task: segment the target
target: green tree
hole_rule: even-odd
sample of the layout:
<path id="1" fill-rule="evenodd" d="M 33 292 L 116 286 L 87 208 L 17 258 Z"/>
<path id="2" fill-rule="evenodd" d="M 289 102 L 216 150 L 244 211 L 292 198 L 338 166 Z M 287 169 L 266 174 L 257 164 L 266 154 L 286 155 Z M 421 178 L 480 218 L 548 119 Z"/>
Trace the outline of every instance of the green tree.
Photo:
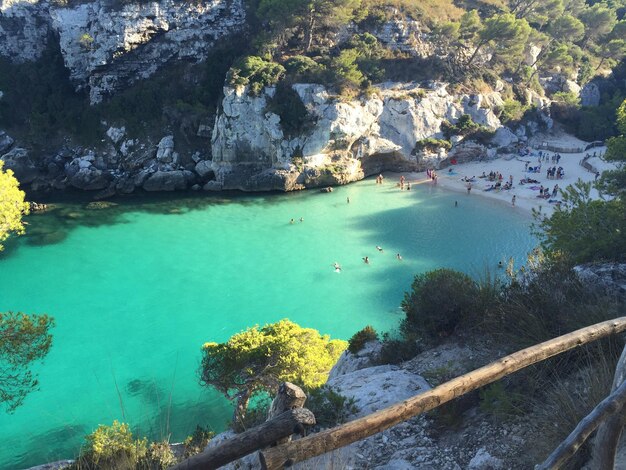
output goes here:
<path id="1" fill-rule="evenodd" d="M 460 272 L 448 269 L 439 269 L 422 274 L 416 275 L 411 286 L 411 290 L 405 294 L 401 306 L 406 316 L 401 328 L 405 336 L 418 335 L 432 340 L 436 340 L 452 334 L 459 325 L 472 317 L 479 291 L 475 282 L 468 276 Z"/>
<path id="2" fill-rule="evenodd" d="M 230 400 L 236 400 L 236 406 L 233 417 L 233 424 L 243 418 L 253 395 L 258 392 L 275 393 L 281 382 L 288 381 L 298 384 L 306 388 L 316 388 L 325 383 L 330 370 L 347 346 L 347 342 L 340 340 L 332 340 L 326 335 L 322 336 L 317 330 L 302 327 L 286 319 L 260 328 L 255 326 L 233 336 L 225 343 L 207 343 L 203 345 L 200 375 L 202 384 L 213 386 Z"/>
<path id="3" fill-rule="evenodd" d="M 604 172 L 601 179 L 600 186 L 605 192 L 618 198 L 624 203 L 626 196 L 626 101 L 625 99 L 616 111 L 616 122 L 619 135 L 608 140 L 607 145 L 607 150 L 604 157 L 607 160 L 615 163 L 618 169 Z"/>
<path id="4" fill-rule="evenodd" d="M 501 57 L 506 57 L 507 61 L 515 60 L 523 51 L 529 37 L 531 28 L 525 19 L 518 20 L 513 14 L 507 13 L 496 15 L 486 20 L 483 27 L 478 34 L 478 41 L 474 51 L 466 66 L 470 66 L 480 50 L 486 45 L 489 44 L 493 47 L 495 54 Z"/>
<path id="5" fill-rule="evenodd" d="M 334 27 L 346 23 L 352 18 L 354 10 L 358 8 L 361 0 L 260 0 L 257 12 L 258 16 L 269 24 L 275 34 L 282 36 L 282 41 L 286 40 L 284 36 L 286 31 L 293 28 L 301 30 L 303 37 L 303 48 L 305 52 L 310 50 L 318 30 L 322 27 Z"/>
<path id="6" fill-rule="evenodd" d="M 601 37 L 609 33 L 613 28 L 617 20 L 615 10 L 608 8 L 605 4 L 597 3 L 594 5 L 587 8 L 580 13 L 579 18 L 585 24 L 586 33 L 582 43 L 586 46 L 590 42 L 595 42 Z"/>
<path id="7" fill-rule="evenodd" d="M 52 344 L 52 337 L 48 331 L 54 326 L 54 320 L 46 315 L 29 315 L 22 313 L 7 312 L 9 313 L 0 313 L 0 403 L 4 404 L 7 412 L 11 412 L 21 405 L 28 393 L 36 389 L 38 385 L 37 375 L 29 369 L 34 362 L 42 360 L 47 354 Z"/>
<path id="8" fill-rule="evenodd" d="M 580 263 L 604 260 L 613 260 L 622 261 L 626 260 L 626 220 L 624 216 L 625 210 L 623 202 L 617 198 L 608 201 L 594 200 L 590 198 L 591 183 L 585 183 L 580 180 L 573 185 L 568 186 L 562 193 L 562 205 L 548 218 L 540 219 L 538 236 L 542 239 L 541 246 L 549 252 L 565 254 L 573 263 Z"/>
<path id="9" fill-rule="evenodd" d="M 29 212 L 29 205 L 24 201 L 25 193 L 19 189 L 19 183 L 13 175 L 12 170 L 3 170 L 4 161 L 0 160 L 0 252 L 4 248 L 2 243 L 13 233 L 19 235 L 24 233 L 24 226 L 21 217 Z"/>

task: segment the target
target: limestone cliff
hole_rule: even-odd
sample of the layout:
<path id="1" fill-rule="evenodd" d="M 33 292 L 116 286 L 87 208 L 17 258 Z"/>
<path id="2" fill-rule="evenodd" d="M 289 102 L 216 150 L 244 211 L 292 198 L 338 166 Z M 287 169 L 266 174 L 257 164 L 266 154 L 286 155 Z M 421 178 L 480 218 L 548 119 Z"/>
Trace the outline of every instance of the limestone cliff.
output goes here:
<path id="1" fill-rule="evenodd" d="M 353 181 L 384 170 L 408 170 L 436 166 L 447 157 L 446 153 L 426 158 L 415 151 L 416 142 L 425 138 L 442 137 L 441 126 L 443 121 L 455 122 L 463 114 L 469 114 L 475 122 L 495 131 L 502 126 L 493 110 L 503 104 L 499 93 L 468 95 L 455 95 L 448 93 L 445 84 L 434 84 L 429 88 L 423 88 L 414 83 L 406 84 L 387 83 L 379 86 L 372 96 L 347 101 L 331 94 L 322 85 L 306 84 L 294 84 L 293 88 L 305 106 L 314 125 L 304 133 L 291 137 L 283 131 L 280 116 L 270 111 L 268 103 L 274 95 L 276 88 L 268 87 L 258 96 L 252 96 L 244 89 L 225 88 L 221 109 L 213 129 L 212 148 L 212 167 L 217 179 L 211 184 L 214 189 L 258 189 L 249 185 L 251 172 L 283 180 L 286 189 L 295 189 L 297 185 L 312 186 Z M 478 151 L 487 151 L 479 146 Z"/>
<path id="2" fill-rule="evenodd" d="M 128 3 L 103 0 L 75 3 L 28 0 L 0 0 L 0 55 L 19 61 L 34 60 L 42 54 L 51 33 L 58 37 L 64 61 L 77 88 L 89 87 L 91 103 L 97 103 L 120 87 L 147 77 L 172 60 L 203 61 L 215 42 L 228 35 L 239 31 L 244 27 L 245 13 L 242 0 L 214 0 L 203 2 L 164 0 L 135 3 Z"/>

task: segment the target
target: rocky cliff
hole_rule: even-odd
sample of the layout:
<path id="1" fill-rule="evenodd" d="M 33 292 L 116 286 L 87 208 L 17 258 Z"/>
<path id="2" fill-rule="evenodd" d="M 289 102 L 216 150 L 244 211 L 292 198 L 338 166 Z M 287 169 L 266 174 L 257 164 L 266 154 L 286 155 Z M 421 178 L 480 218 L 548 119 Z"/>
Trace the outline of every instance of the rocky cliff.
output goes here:
<path id="1" fill-rule="evenodd" d="M 263 191 L 268 190 L 290 190 L 349 183 L 382 171 L 408 171 L 440 166 L 453 157 L 459 160 L 494 156 L 497 150 L 525 138 L 528 130 L 523 126 L 515 133 L 501 125 L 494 111 L 503 104 L 498 92 L 471 95 L 449 93 L 445 84 L 438 83 L 426 88 L 413 84 L 386 83 L 369 96 L 347 100 L 332 94 L 322 85 L 296 84 L 291 87 L 305 108 L 309 125 L 296 134 L 286 132 L 280 116 L 272 111 L 271 100 L 277 89 L 268 86 L 256 97 L 244 89 L 226 88 L 212 131 L 212 141 L 204 147 L 181 145 L 169 134 L 154 140 L 129 138 L 124 128 L 109 127 L 103 142 L 96 148 L 66 146 L 36 159 L 4 133 L 0 135 L 2 158 L 22 182 L 36 189 L 62 189 L 68 187 L 100 191 L 97 197 L 107 197 L 119 193 L 129 193 L 139 187 L 149 191 L 169 191 L 186 189 Z M 451 136 L 454 145 L 449 152 L 427 153 L 416 151 L 416 143 L 422 139 L 442 137 L 441 125 L 445 121 L 455 123 L 462 114 L 470 115 L 473 121 L 495 132 L 493 138 L 485 145 L 469 141 L 461 136 Z M 201 124 L 198 134 L 207 135 L 206 124 Z"/>
<path id="2" fill-rule="evenodd" d="M 119 88 L 151 75 L 157 70 L 172 60 L 202 61 L 215 43 L 226 36 L 242 30 L 246 16 L 242 0 L 215 0 L 200 2 L 165 0 L 135 3 L 128 3 L 105 0 L 83 2 L 20 0 L 0 0 L 0 55 L 16 61 L 36 60 L 43 52 L 51 35 L 58 37 L 64 61 L 77 88 L 89 88 L 91 102 L 96 103 Z"/>
<path id="3" fill-rule="evenodd" d="M 277 89 L 268 86 L 259 96 L 252 96 L 243 89 L 225 88 L 222 105 L 213 130 L 212 145 L 212 169 L 216 177 L 210 188 L 219 189 L 259 189 L 257 183 L 261 181 L 273 181 L 282 189 L 346 183 L 385 170 L 416 170 L 431 166 L 437 167 L 449 154 L 423 155 L 416 151 L 416 143 L 422 139 L 442 137 L 441 126 L 443 121 L 454 122 L 463 114 L 469 114 L 475 122 L 493 131 L 502 128 L 494 110 L 503 104 L 499 93 L 454 95 L 447 92 L 446 84 L 434 84 L 426 89 L 415 84 L 388 83 L 379 86 L 371 96 L 347 101 L 331 94 L 321 85 L 297 84 L 292 87 L 305 107 L 312 125 L 309 129 L 295 136 L 288 135 L 283 128 L 280 116 L 271 111 L 269 104 Z M 476 145 L 474 153 L 489 153 L 485 147 Z M 455 140 L 460 147 L 462 137 Z M 252 172 L 258 175 L 254 178 L 249 178 Z"/>

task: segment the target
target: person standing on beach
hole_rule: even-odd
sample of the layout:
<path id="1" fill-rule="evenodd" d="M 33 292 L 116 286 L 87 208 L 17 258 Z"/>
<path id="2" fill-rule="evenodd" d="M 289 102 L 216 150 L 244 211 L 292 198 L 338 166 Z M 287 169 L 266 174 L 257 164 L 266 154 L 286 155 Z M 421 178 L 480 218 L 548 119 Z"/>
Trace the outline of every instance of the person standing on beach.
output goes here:
<path id="1" fill-rule="evenodd" d="M 512 206 L 515 206 L 516 200 L 516 195 L 513 195 L 512 200 Z"/>
<path id="2" fill-rule="evenodd" d="M 471 192 L 472 187 L 471 183 L 468 183 L 467 188 L 467 194 L 469 195 Z"/>

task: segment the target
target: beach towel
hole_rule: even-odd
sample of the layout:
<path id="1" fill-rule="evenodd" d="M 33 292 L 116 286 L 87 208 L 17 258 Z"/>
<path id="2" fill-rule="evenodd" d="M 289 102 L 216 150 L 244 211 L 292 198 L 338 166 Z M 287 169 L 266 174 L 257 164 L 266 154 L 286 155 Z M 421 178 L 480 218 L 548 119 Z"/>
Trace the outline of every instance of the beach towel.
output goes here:
<path id="1" fill-rule="evenodd" d="M 542 188 L 539 186 L 530 186 L 529 189 L 534 190 L 539 190 Z"/>

